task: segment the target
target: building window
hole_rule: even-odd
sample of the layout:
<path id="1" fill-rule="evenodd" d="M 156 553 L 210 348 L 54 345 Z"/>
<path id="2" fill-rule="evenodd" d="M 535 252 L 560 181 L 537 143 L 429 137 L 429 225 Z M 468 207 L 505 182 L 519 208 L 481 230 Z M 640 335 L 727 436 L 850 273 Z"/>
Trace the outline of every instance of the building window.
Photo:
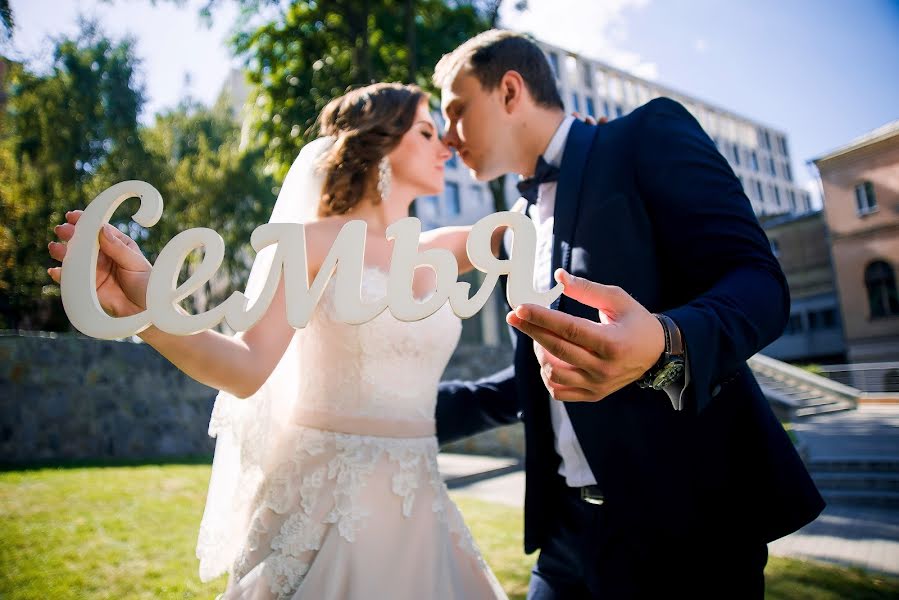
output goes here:
<path id="1" fill-rule="evenodd" d="M 769 172 L 772 176 L 776 176 L 777 174 L 774 159 L 770 157 L 768 159 L 768 168 Z"/>
<path id="2" fill-rule="evenodd" d="M 751 165 L 754 171 L 758 172 L 759 171 L 759 167 L 758 158 L 756 153 L 754 150 L 750 152 L 750 157 Z"/>
<path id="3" fill-rule="evenodd" d="M 603 100 L 603 111 L 606 118 L 608 118 L 611 116 L 610 109 L 608 101 Z"/>
<path id="4" fill-rule="evenodd" d="M 837 326 L 837 321 L 836 310 L 832 308 L 812 311 L 808 312 L 808 318 L 809 330 L 817 330 L 832 329 Z"/>
<path id="5" fill-rule="evenodd" d="M 590 64 L 586 62 L 581 63 L 583 79 L 584 86 L 588 89 L 593 89 L 593 83 L 592 68 Z"/>
<path id="6" fill-rule="evenodd" d="M 470 187 L 472 197 L 476 206 L 480 208 L 485 208 L 484 188 L 480 184 L 475 184 Z"/>
<path id="7" fill-rule="evenodd" d="M 558 55 L 554 52 L 549 52 L 549 60 L 552 68 L 557 80 L 561 79 L 560 78 L 560 74 L 559 59 Z"/>
<path id="8" fill-rule="evenodd" d="M 873 184 L 868 180 L 855 186 L 855 193 L 858 213 L 860 216 L 877 211 L 877 204 L 874 192 Z"/>
<path id="9" fill-rule="evenodd" d="M 595 106 L 592 97 L 588 96 L 585 99 L 586 109 L 587 115 L 595 117 L 596 115 Z"/>
<path id="10" fill-rule="evenodd" d="M 445 193 L 444 191 L 445 204 L 448 215 L 456 215 L 460 214 L 461 210 L 458 184 L 454 182 L 446 182 Z"/>
<path id="11" fill-rule="evenodd" d="M 576 93 L 572 93 L 572 105 L 574 112 L 580 112 L 580 102 L 578 94 L 575 92 Z"/>
<path id="12" fill-rule="evenodd" d="M 439 204 L 439 198 L 436 196 L 426 196 L 418 198 L 416 205 L 418 215 L 427 221 L 436 221 L 440 217 Z"/>
<path id="13" fill-rule="evenodd" d="M 784 162 L 786 163 L 782 163 L 782 169 L 785 175 L 787 180 L 792 182 L 793 178 L 791 168 L 789 162 Z"/>
<path id="14" fill-rule="evenodd" d="M 788 149 L 786 139 L 784 136 L 780 136 L 779 141 L 781 152 L 784 156 L 788 156 Z"/>
<path id="15" fill-rule="evenodd" d="M 740 161 L 740 151 L 739 146 L 735 143 L 734 143 L 732 148 L 735 165 L 740 166 L 741 162 Z"/>
<path id="16" fill-rule="evenodd" d="M 616 104 L 615 107 L 615 116 L 620 118 L 623 114 L 623 110 L 621 106 L 622 105 Z"/>
<path id="17" fill-rule="evenodd" d="M 790 315 L 788 323 L 785 330 L 785 335 L 790 335 L 800 333 L 804 330 L 803 329 L 801 314 L 796 313 Z"/>
<path id="18" fill-rule="evenodd" d="M 891 265 L 884 261 L 876 261 L 869 264 L 865 271 L 864 277 L 868 295 L 871 319 L 899 315 L 899 295 L 896 284 L 895 273 Z"/>
<path id="19" fill-rule="evenodd" d="M 773 188 L 774 192 L 775 200 L 778 207 L 782 206 L 781 205 L 781 197 L 780 190 L 778 186 L 774 186 Z"/>
<path id="20" fill-rule="evenodd" d="M 755 184 L 758 202 L 764 203 L 765 200 L 762 183 L 756 179 Z"/>
<path id="21" fill-rule="evenodd" d="M 793 190 L 789 190 L 788 194 L 789 198 L 790 206 L 792 212 L 797 212 L 797 208 L 795 192 Z"/>

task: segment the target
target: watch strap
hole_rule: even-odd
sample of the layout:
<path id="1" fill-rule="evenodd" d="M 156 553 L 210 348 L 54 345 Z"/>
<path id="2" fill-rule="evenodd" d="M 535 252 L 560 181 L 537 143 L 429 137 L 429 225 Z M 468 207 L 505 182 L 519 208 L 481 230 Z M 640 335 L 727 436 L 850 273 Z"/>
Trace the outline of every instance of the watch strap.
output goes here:
<path id="1" fill-rule="evenodd" d="M 665 332 L 665 354 L 672 356 L 683 356 L 685 353 L 685 349 L 682 335 L 680 330 L 672 318 L 664 314 L 658 313 L 653 314 L 661 323 Z"/>

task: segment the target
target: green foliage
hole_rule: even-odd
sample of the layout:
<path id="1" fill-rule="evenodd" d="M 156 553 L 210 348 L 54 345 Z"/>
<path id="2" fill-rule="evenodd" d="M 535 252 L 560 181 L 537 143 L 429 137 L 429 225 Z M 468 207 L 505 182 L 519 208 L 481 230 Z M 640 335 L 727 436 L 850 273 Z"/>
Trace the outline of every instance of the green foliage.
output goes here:
<path id="1" fill-rule="evenodd" d="M 415 82 L 433 91 L 430 81 L 434 66 L 441 56 L 489 25 L 487 18 L 473 3 L 432 0 L 370 2 L 366 0 L 335 0 L 329 2 L 297 1 L 290 4 L 279 20 L 238 32 L 233 39 L 234 50 L 244 58 L 249 79 L 255 90 L 250 118 L 254 140 L 265 149 L 265 154 L 276 166 L 276 179 L 282 178 L 302 146 L 316 135 L 313 127 L 318 114 L 328 101 L 351 88 L 377 81 Z"/>
<path id="2" fill-rule="evenodd" d="M 807 364 L 801 364 L 795 365 L 806 371 L 815 375 L 823 376 L 824 374 L 821 365 L 813 363 Z"/>
<path id="3" fill-rule="evenodd" d="M 161 221 L 145 231 L 129 218 L 138 208 L 138 199 L 127 200 L 114 214 L 111 221 L 134 237 L 152 263 L 166 242 L 183 229 L 201 226 L 213 228 L 226 240 L 226 257 L 215 289 L 207 291 L 200 304 L 215 303 L 245 281 L 250 258 L 246 250 L 252 230 L 267 219 L 274 201 L 272 178 L 264 173 L 261 149 L 240 149 L 240 131 L 225 95 L 210 109 L 188 99 L 155 119 L 153 126 L 141 128 L 137 119 L 145 98 L 137 77 L 138 61 L 130 41 L 112 42 L 92 23 L 84 21 L 77 39 L 57 39 L 53 62 L 47 74 L 36 74 L 23 65 L 13 64 L 7 78 L 8 97 L 0 144 L 0 328 L 63 330 L 70 329 L 59 299 L 57 286 L 46 273 L 46 267 L 59 265 L 47 255 L 47 243 L 55 238 L 51 227 L 64 221 L 65 211 L 84 207 L 107 187 L 124 180 L 139 179 L 153 184 L 161 193 L 166 206 Z M 200 261 L 199 252 L 190 256 L 184 275 Z"/>
<path id="4" fill-rule="evenodd" d="M 12 39 L 15 26 L 13 14 L 8 0 L 0 0 L 0 39 Z"/>
<path id="5" fill-rule="evenodd" d="M 0 307 L 3 313 L 1 327 L 42 327 L 53 329 L 65 328 L 65 320 L 59 307 L 58 290 L 44 270 L 53 264 L 45 250 L 55 224 L 62 222 L 66 210 L 85 206 L 96 191 L 116 181 L 133 178 L 144 157 L 140 150 L 137 117 L 144 101 L 143 90 L 136 81 L 137 62 L 130 39 L 115 43 L 103 36 L 94 23 L 84 22 L 76 39 L 58 38 L 48 74 L 36 74 L 19 64 L 11 64 L 6 82 L 7 102 L 0 145 L 3 185 L 0 197 L 0 220 L 7 229 L 0 242 Z"/>
<path id="6" fill-rule="evenodd" d="M 51 227 L 64 221 L 64 211 L 85 207 L 100 192 L 121 180 L 144 179 L 159 189 L 166 206 L 162 221 L 145 231 L 130 220 L 138 200 L 126 200 L 111 220 L 137 239 L 151 263 L 168 239 L 188 227 L 210 226 L 223 236 L 227 249 L 221 276 L 191 309 L 204 309 L 243 285 L 252 256 L 248 243 L 251 230 L 268 219 L 277 188 L 303 144 L 314 135 L 315 117 L 329 100 L 350 88 L 374 81 L 413 81 L 429 90 L 433 67 L 442 55 L 495 22 L 500 0 L 334 0 L 323 2 L 297 0 L 283 4 L 273 22 L 237 26 L 232 48 L 245 59 L 252 98 L 243 138 L 225 97 L 210 109 L 188 99 L 156 118 L 151 127 L 141 127 L 137 121 L 145 100 L 139 77 L 140 62 L 130 39 L 110 41 L 92 21 L 82 21 L 78 36 L 57 38 L 53 59 L 46 72 L 37 73 L 27 65 L 4 62 L 0 75 L 0 322 L 0 328 L 69 330 L 57 290 L 45 269 L 58 264 L 47 255 L 47 242 L 55 238 Z M 245 17 L 261 8 L 271 14 L 280 4 L 274 0 L 235 0 Z M 199 262 L 200 254 L 190 256 L 183 276 Z M 216 0 L 210 0 L 200 11 L 211 16 Z M 3 20 L 12 27 L 11 11 Z"/>
<path id="7" fill-rule="evenodd" d="M 171 238 L 181 231 L 195 227 L 208 227 L 219 233 L 225 241 L 226 251 L 215 289 L 207 290 L 206 302 L 214 304 L 228 296 L 234 287 L 243 289 L 252 255 L 247 252 L 251 233 L 258 225 L 267 222 L 275 200 L 273 180 L 263 170 L 262 150 L 251 148 L 245 151 L 240 148 L 240 131 L 231 114 L 227 96 L 223 95 L 212 109 L 188 99 L 172 110 L 157 116 L 153 126 L 141 132 L 142 142 L 150 158 L 147 163 L 156 171 L 146 173 L 142 179 L 153 182 L 162 195 L 166 206 L 162 220 L 150 230 L 139 231 L 133 222 L 130 234 L 140 241 L 141 248 L 152 261 Z M 188 265 L 192 267 L 199 263 L 200 255 L 195 253 L 189 257 Z"/>

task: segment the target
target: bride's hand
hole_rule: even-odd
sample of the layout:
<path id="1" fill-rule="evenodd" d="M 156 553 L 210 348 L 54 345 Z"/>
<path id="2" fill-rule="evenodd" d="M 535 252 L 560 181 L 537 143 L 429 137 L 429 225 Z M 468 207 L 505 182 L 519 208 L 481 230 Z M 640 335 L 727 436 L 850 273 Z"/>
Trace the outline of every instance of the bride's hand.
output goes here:
<path id="1" fill-rule="evenodd" d="M 136 242 L 110 224 L 105 224 L 99 236 L 99 249 L 96 274 L 97 296 L 101 306 L 106 312 L 114 316 L 123 317 L 138 313 L 145 309 L 146 291 L 151 269 L 151 265 L 143 255 Z M 53 230 L 62 242 L 67 242 L 74 236 L 76 224 L 84 211 L 76 210 L 65 213 L 67 222 L 56 226 Z M 53 259 L 62 262 L 66 254 L 67 247 L 65 243 L 51 241 L 48 245 L 49 253 Z M 61 267 L 53 267 L 46 271 L 55 282 L 60 283 Z"/>

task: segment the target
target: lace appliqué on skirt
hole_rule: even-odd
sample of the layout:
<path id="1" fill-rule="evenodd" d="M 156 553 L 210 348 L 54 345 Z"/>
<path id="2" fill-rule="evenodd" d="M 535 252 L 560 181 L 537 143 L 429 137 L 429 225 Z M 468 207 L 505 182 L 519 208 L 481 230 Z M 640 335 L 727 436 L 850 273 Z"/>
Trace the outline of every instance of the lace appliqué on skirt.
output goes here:
<path id="1" fill-rule="evenodd" d="M 392 473 L 389 479 L 390 489 L 397 499 L 394 509 L 407 518 L 413 514 L 417 495 L 425 488 L 431 492 L 430 509 L 453 536 L 458 547 L 486 569 L 486 565 L 458 511 L 449 499 L 439 473 L 436 458 L 438 449 L 435 437 L 398 439 L 337 433 L 297 426 L 296 453 L 283 459 L 267 477 L 255 500 L 247 539 L 232 568 L 232 576 L 238 580 L 255 568 L 260 568 L 275 598 L 290 598 L 300 586 L 329 528 L 334 527 L 341 538 L 352 543 L 366 526 L 367 519 L 376 517 L 366 499 L 366 490 L 376 469 L 388 465 Z"/>

